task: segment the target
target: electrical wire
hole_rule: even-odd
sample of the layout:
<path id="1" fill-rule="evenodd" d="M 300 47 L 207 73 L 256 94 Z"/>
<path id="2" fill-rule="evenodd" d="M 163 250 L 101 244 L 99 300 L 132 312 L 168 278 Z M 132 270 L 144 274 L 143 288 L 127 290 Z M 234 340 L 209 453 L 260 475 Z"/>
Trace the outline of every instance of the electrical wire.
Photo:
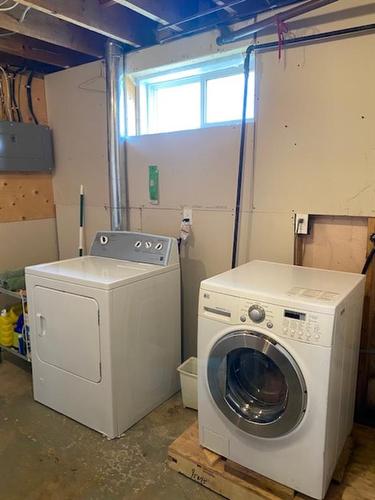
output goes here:
<path id="1" fill-rule="evenodd" d="M 31 7 L 26 7 L 19 20 L 18 21 L 20 24 L 24 22 L 26 17 L 28 13 L 31 9 Z M 11 36 L 17 34 L 16 32 L 12 31 L 7 31 L 9 32 L 1 33 L 0 32 L 0 37 L 6 37 Z M 0 9 L 0 13 L 1 12 L 5 10 L 12 10 L 10 9 Z M 9 0 L 6 0 L 6 2 L 3 2 L 0 6 L 0 8 L 2 4 L 3 5 Z M 17 3 L 11 8 L 13 8 L 19 4 Z"/>
<path id="2" fill-rule="evenodd" d="M 19 70 L 17 76 L 18 76 L 17 89 L 17 97 L 16 97 L 18 109 L 20 116 L 20 121 L 22 122 L 24 121 L 23 118 L 21 107 L 21 89 L 23 73 L 25 72 L 25 68 Z"/>
<path id="3" fill-rule="evenodd" d="M 1 113 L 1 118 L 2 120 L 6 120 L 7 118 L 5 108 L 4 97 L 2 81 L 1 76 L 0 79 L 0 95 Z"/>
<path id="4" fill-rule="evenodd" d="M 16 118 L 18 122 L 21 122 L 21 116 L 18 103 L 17 102 L 15 93 L 16 77 L 20 70 L 15 70 L 10 78 L 11 98 L 13 113 Z"/>
<path id="5" fill-rule="evenodd" d="M 21 23 L 23 23 L 28 13 L 31 9 L 31 7 L 26 7 L 18 22 Z"/>
<path id="6" fill-rule="evenodd" d="M 4 78 L 5 84 L 5 86 L 3 90 L 4 100 L 4 105 L 8 118 L 9 121 L 12 121 L 11 101 L 10 96 L 10 92 L 9 81 L 8 76 L 5 70 L 2 66 L 0 66 L 0 70 L 2 73 Z"/>
<path id="7" fill-rule="evenodd" d="M 9 87 L 9 93 L 11 109 L 12 117 L 12 121 L 18 121 L 15 120 L 16 112 L 15 114 L 14 99 L 14 81 L 13 76 L 10 72 L 8 75 Z"/>
<path id="8" fill-rule="evenodd" d="M 0 7 L 0 12 L 10 11 L 17 7 L 19 4 L 19 2 L 15 2 L 12 6 L 1 8 Z M 1 5 L 3 5 L 2 3 Z"/>
<path id="9" fill-rule="evenodd" d="M 35 115 L 33 107 L 32 96 L 32 86 L 33 76 L 33 71 L 31 71 L 27 80 L 26 86 L 27 96 L 27 100 L 30 113 L 35 124 L 38 125 L 38 120 Z"/>

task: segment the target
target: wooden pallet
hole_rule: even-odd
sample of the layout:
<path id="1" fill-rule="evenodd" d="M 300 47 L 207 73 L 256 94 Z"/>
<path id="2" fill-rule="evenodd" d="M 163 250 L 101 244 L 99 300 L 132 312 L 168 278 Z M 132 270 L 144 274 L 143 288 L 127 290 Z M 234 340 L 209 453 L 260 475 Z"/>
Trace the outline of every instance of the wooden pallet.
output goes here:
<path id="1" fill-rule="evenodd" d="M 197 422 L 190 427 L 170 445 L 168 452 L 168 461 L 170 468 L 179 472 L 205 487 L 229 499 L 238 500 L 274 500 L 307 499 L 308 497 L 298 494 L 292 489 L 262 476 L 248 469 L 222 457 L 200 446 L 198 436 L 198 426 Z M 334 480 L 341 482 L 348 462 L 353 449 L 353 439 L 349 439 L 340 458 L 337 468 L 334 475 Z M 335 494 L 332 498 L 337 498 Z"/>

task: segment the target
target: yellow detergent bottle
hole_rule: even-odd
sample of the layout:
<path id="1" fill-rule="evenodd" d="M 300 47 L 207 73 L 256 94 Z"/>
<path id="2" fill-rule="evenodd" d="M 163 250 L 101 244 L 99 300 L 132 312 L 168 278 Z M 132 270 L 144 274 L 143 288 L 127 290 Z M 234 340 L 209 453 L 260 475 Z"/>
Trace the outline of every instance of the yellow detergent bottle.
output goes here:
<path id="1" fill-rule="evenodd" d="M 12 346 L 13 342 L 13 333 L 14 329 L 13 322 L 9 314 L 6 309 L 3 309 L 0 314 L 0 344 L 4 346 L 8 347 Z"/>
<path id="2" fill-rule="evenodd" d="M 22 306 L 21 304 L 17 304 L 11 307 L 10 308 L 9 313 L 9 317 L 13 324 L 16 324 L 18 320 L 19 315 L 22 313 Z"/>

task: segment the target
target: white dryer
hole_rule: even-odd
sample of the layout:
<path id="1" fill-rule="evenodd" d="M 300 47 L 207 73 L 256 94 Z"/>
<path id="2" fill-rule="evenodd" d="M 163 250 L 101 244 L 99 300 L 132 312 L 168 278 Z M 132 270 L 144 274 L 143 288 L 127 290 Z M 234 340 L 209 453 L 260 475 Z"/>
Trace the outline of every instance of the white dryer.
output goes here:
<path id="1" fill-rule="evenodd" d="M 198 331 L 198 408 L 200 441 L 202 445 L 254 471 L 312 497 L 322 499 L 326 492 L 339 456 L 352 427 L 365 277 L 356 274 L 328 271 L 259 261 L 252 262 L 202 282 L 200 291 Z"/>
<path id="2" fill-rule="evenodd" d="M 180 362 L 181 337 L 180 330 L 180 271 L 177 244 L 174 238 L 129 232 L 101 232 L 96 235 L 89 256 L 29 267 L 25 270 L 30 317 L 34 399 L 111 438 L 117 437 L 178 390 L 178 381 L 176 369 Z"/>

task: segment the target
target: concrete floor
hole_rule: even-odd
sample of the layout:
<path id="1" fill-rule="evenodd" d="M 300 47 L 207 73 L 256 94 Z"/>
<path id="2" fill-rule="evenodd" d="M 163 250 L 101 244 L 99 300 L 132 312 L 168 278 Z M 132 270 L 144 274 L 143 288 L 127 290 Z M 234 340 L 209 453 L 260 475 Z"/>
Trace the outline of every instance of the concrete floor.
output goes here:
<path id="1" fill-rule="evenodd" d="M 220 497 L 168 468 L 166 461 L 168 445 L 186 429 L 196 418 L 196 412 L 182 408 L 180 396 L 177 395 L 150 414 L 128 431 L 123 438 L 110 441 L 93 431 L 35 402 L 32 397 L 31 373 L 29 365 L 9 355 L 4 355 L 4 360 L 0 365 L 0 500 L 26 499 L 31 500 L 97 500 L 128 499 L 157 500 L 161 499 L 176 500 L 212 500 Z"/>

